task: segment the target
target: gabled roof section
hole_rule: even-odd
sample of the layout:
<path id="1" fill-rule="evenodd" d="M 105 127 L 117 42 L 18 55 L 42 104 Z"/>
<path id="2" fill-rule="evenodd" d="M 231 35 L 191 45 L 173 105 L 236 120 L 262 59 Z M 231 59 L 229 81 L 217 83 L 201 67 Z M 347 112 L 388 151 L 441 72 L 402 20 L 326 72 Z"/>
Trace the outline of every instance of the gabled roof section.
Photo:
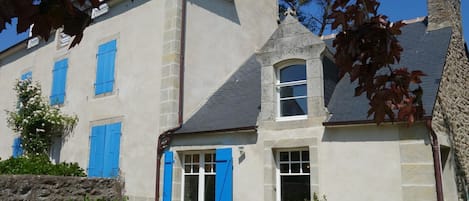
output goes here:
<path id="1" fill-rule="evenodd" d="M 410 24 L 402 28 L 403 33 L 398 38 L 404 50 L 399 64 L 392 66 L 394 68 L 408 67 L 409 71 L 416 70 L 421 70 L 428 75 L 423 77 L 421 85 L 423 89 L 424 94 L 422 98 L 425 112 L 425 116 L 431 116 L 437 94 L 442 73 L 446 59 L 447 52 L 451 36 L 451 28 L 445 28 L 427 32 L 425 22 L 419 22 Z M 332 116 L 326 123 L 343 123 L 368 120 L 372 120 L 372 116 L 367 119 L 367 112 L 369 108 L 368 101 L 364 93 L 361 97 L 354 97 L 354 90 L 357 83 L 350 83 L 350 78 L 346 75 L 338 83 L 333 93 L 330 101 L 327 107 Z M 332 44 L 332 39 L 325 41 L 328 47 L 333 51 Z"/>
<path id="2" fill-rule="evenodd" d="M 287 49 L 310 45 L 315 44 L 323 43 L 323 41 L 300 23 L 296 18 L 288 14 L 276 30 L 271 37 L 267 42 L 260 50 L 260 52 L 271 52 L 274 48 L 278 50 L 281 49 Z M 293 41 L 297 41 L 302 43 L 289 43 Z M 283 43 L 286 39 L 288 43 Z M 278 46 L 282 44 L 284 46 Z"/>
<path id="3" fill-rule="evenodd" d="M 191 118 L 186 121 L 176 133 L 201 133 L 215 131 L 232 130 L 242 128 L 252 128 L 256 126 L 261 102 L 261 67 L 265 63 L 259 64 L 253 55 L 227 80 Z M 421 70 L 428 75 L 423 77 L 421 85 L 424 91 L 423 101 L 426 116 L 431 117 L 441 77 L 452 32 L 450 27 L 427 32 L 425 22 L 419 22 L 410 24 L 402 28 L 403 33 L 399 38 L 400 42 L 404 49 L 400 63 L 393 68 L 406 67 L 410 70 Z M 367 118 L 367 112 L 369 108 L 368 101 L 365 96 L 354 97 L 354 90 L 356 83 L 351 84 L 347 75 L 336 83 L 338 73 L 334 62 L 324 57 L 324 71 L 325 101 L 332 117 L 324 124 L 348 124 L 372 120 L 372 117 Z M 322 41 L 297 22 L 295 18 L 288 16 L 269 41 L 261 50 L 266 51 L 282 51 L 293 48 L 303 47 L 307 44 L 326 44 L 328 49 L 333 52 L 332 39 Z M 303 44 L 287 44 L 288 38 L 305 39 Z M 270 52 L 263 52 L 264 56 L 270 56 Z"/>
<path id="4" fill-rule="evenodd" d="M 251 56 L 207 101 L 195 114 L 182 125 L 181 129 L 178 130 L 174 133 L 196 133 L 220 130 L 226 130 L 242 128 L 247 128 L 256 126 L 258 116 L 260 109 L 260 102 L 261 98 L 260 87 L 261 85 L 260 76 L 261 65 L 256 61 L 255 56 Z"/>
<path id="5" fill-rule="evenodd" d="M 265 66 L 272 66 L 276 62 L 287 59 L 297 58 L 299 57 L 303 59 L 313 57 L 311 48 L 316 47 L 318 54 L 321 54 L 324 47 L 324 42 L 305 27 L 294 17 L 288 14 L 263 47 L 259 50 L 257 54 L 262 65 Z"/>

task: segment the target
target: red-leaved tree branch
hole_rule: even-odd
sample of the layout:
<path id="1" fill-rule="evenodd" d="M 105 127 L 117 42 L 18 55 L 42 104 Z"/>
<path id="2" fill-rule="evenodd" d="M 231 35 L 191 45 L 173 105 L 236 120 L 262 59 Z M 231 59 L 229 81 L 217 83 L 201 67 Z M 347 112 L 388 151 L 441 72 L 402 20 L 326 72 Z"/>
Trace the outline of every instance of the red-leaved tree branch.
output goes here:
<path id="1" fill-rule="evenodd" d="M 57 29 L 63 27 L 63 32 L 68 35 L 75 37 L 70 46 L 71 47 L 77 45 L 82 39 L 84 29 L 90 24 L 91 20 L 89 13 L 91 8 L 98 8 L 100 4 L 104 2 L 99 0 L 16 0 L 0 0 L 0 31 L 5 29 L 5 23 L 11 23 L 12 18 L 18 18 L 17 31 L 19 33 L 26 31 L 32 25 L 34 25 L 32 29 L 32 37 L 39 36 L 47 41 L 53 29 Z"/>
<path id="2" fill-rule="evenodd" d="M 333 20 L 332 29 L 341 29 L 333 42 L 333 46 L 336 48 L 335 59 L 336 63 L 340 68 L 340 78 L 349 73 L 351 82 L 358 80 L 358 85 L 355 89 L 355 96 L 359 96 L 365 93 L 369 101 L 370 108 L 368 112 L 368 116 L 373 115 L 375 121 L 378 125 L 383 122 L 387 118 L 392 121 L 398 120 L 402 121 L 406 120 L 410 126 L 416 120 L 423 117 L 424 112 L 422 104 L 422 89 L 419 84 L 421 83 L 421 77 L 426 75 L 421 71 L 415 71 L 409 72 L 405 67 L 394 69 L 390 66 L 399 62 L 401 54 L 403 50 L 396 37 L 401 34 L 401 28 L 406 24 L 401 21 L 392 24 L 385 15 L 381 15 L 377 13 L 379 2 L 375 0 L 357 0 L 352 2 L 349 0 L 336 0 L 332 7 L 332 12 L 329 18 Z"/>

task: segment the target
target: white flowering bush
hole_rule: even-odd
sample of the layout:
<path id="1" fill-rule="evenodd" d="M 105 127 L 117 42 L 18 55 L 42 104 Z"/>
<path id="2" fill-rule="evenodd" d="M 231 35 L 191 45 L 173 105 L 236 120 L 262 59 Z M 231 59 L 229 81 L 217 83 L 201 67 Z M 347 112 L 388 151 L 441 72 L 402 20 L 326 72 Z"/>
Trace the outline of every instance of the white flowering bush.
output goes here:
<path id="1" fill-rule="evenodd" d="M 62 137 L 70 133 L 75 126 L 78 120 L 77 116 L 69 116 L 61 113 L 58 106 L 50 106 L 47 100 L 41 96 L 41 87 L 39 83 L 34 82 L 30 79 L 16 81 L 17 82 L 14 89 L 16 91 L 18 99 L 18 105 L 15 111 L 7 111 L 7 119 L 8 125 L 11 129 L 20 134 L 22 142 L 21 146 L 22 146 L 25 155 L 31 155 L 48 154 L 52 143 L 52 139 L 58 137 Z"/>

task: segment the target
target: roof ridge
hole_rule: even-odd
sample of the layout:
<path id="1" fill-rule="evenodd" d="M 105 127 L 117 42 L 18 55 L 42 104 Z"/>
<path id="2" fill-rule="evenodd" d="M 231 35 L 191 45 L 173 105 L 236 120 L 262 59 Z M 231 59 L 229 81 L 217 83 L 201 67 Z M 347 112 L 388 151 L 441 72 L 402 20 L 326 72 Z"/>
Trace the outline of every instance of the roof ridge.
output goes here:
<path id="1" fill-rule="evenodd" d="M 416 23 L 424 21 L 427 17 L 428 16 L 423 16 L 415 18 L 411 19 L 403 20 L 401 21 L 405 23 L 405 24 L 409 24 Z"/>

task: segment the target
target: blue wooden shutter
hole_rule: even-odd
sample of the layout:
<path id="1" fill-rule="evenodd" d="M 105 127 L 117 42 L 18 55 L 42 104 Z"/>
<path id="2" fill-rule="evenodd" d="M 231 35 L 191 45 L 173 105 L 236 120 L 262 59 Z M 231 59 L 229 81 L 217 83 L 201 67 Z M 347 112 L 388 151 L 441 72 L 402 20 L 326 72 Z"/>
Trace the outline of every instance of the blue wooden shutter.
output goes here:
<path id="1" fill-rule="evenodd" d="M 14 139 L 13 146 L 12 145 L 13 150 L 13 154 L 12 154 L 14 158 L 16 158 L 22 155 L 23 154 L 23 150 L 21 146 L 21 139 L 22 138 L 18 137 Z"/>
<path id="2" fill-rule="evenodd" d="M 173 167 L 173 152 L 169 151 L 166 151 L 165 153 L 164 164 L 164 171 L 163 190 L 163 201 L 171 201 L 172 197 L 172 187 Z"/>
<path id="3" fill-rule="evenodd" d="M 232 148 L 225 148 L 221 149 L 216 149 L 216 167 L 215 190 L 215 201 L 233 201 L 233 175 L 232 152 Z"/>
<path id="4" fill-rule="evenodd" d="M 63 104 L 64 102 L 65 95 L 66 77 L 68 65 L 68 59 L 64 59 L 59 61 L 58 61 L 54 64 L 53 75 L 52 89 L 50 99 L 50 105 Z"/>
<path id="5" fill-rule="evenodd" d="M 31 79 L 32 77 L 32 72 L 30 71 L 27 72 L 21 75 L 21 80 Z"/>
<path id="6" fill-rule="evenodd" d="M 119 172 L 119 159 L 120 147 L 121 127 L 121 122 L 117 123 L 106 125 L 106 136 L 105 143 L 106 141 L 105 148 L 105 155 L 103 169 L 103 177 L 111 178 L 112 177 L 117 177 Z"/>
<path id="7" fill-rule="evenodd" d="M 106 129 L 104 125 L 100 126 L 96 126 L 92 127 L 92 132 L 90 138 L 91 143 L 90 144 L 90 154 L 88 170 L 88 176 L 91 177 L 102 177 L 103 175 L 103 167 L 104 155 L 105 135 L 105 131 Z"/>
<path id="8" fill-rule="evenodd" d="M 115 56 L 116 56 L 116 40 L 113 40 L 101 45 L 98 47 L 97 63 L 96 81 L 95 86 L 95 95 L 104 94 L 102 93 L 112 92 L 113 88 L 114 80 Z"/>

